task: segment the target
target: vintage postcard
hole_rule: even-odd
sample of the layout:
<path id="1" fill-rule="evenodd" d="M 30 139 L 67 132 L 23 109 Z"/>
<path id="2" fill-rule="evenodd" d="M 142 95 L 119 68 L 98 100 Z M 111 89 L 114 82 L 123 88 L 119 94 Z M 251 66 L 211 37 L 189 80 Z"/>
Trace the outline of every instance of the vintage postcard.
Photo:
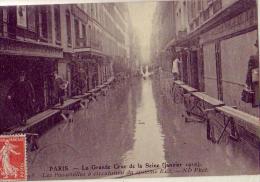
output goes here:
<path id="1" fill-rule="evenodd" d="M 140 178 L 251 175 L 260 175 L 260 131 L 259 106 L 260 102 L 259 77 L 258 0 L 175 0 L 173 1 L 115 2 L 93 2 L 62 4 L 0 5 L 0 181 L 46 180 Z"/>

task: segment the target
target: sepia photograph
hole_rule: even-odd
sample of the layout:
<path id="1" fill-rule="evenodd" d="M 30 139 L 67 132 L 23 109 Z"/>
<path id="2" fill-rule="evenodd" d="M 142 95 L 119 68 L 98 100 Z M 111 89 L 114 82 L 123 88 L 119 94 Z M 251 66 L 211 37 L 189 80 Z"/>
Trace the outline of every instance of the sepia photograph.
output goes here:
<path id="1" fill-rule="evenodd" d="M 123 2 L 86 2 L 42 4 L 24 4 L 0 5 L 0 181 L 34 181 L 96 179 L 139 179 L 151 178 L 260 175 L 260 96 L 259 75 L 258 0 L 182 0 L 154 1 L 129 1 Z"/>

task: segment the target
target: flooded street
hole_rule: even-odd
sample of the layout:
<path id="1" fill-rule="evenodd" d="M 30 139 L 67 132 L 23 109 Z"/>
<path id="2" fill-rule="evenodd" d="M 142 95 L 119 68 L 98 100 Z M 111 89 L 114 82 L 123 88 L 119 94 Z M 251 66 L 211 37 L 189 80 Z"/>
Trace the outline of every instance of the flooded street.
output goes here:
<path id="1" fill-rule="evenodd" d="M 185 123 L 182 115 L 184 111 L 182 104 L 175 105 L 166 95 L 163 91 L 162 86 L 158 79 L 154 78 L 145 80 L 137 79 L 123 83 L 110 90 L 107 96 L 99 96 L 96 102 L 90 103 L 89 107 L 76 113 L 74 117 L 74 121 L 70 123 L 63 121 L 48 131 L 39 138 L 39 150 L 28 154 L 28 163 L 29 179 L 51 179 L 121 177 L 140 176 L 160 177 L 165 176 L 186 176 L 209 175 L 256 174 L 259 172 L 258 163 L 258 158 L 256 150 L 247 146 L 241 146 L 229 140 L 224 141 L 220 144 L 213 144 L 206 139 L 206 127 L 200 123 Z"/>
<path id="2" fill-rule="evenodd" d="M 159 168 L 154 165 L 162 163 L 161 162 L 165 160 L 164 147 L 164 139 L 165 137 L 162 131 L 161 125 L 158 118 L 157 113 L 157 109 L 156 107 L 152 89 L 152 80 L 141 80 L 141 94 L 140 103 L 136 109 L 136 117 L 134 134 L 133 141 L 134 141 L 133 148 L 124 154 L 124 163 L 129 165 L 133 162 L 148 166 L 145 169 L 154 169 Z M 135 170 L 136 173 L 139 170 Z M 149 168 L 148 165 L 149 163 Z"/>
<path id="3" fill-rule="evenodd" d="M 32 180 L 36 181 L 119 178 L 127 179 L 138 178 L 208 176 L 260 175 L 260 134 L 259 39 L 259 0 L 194 0 L 98 1 L 89 1 L 62 3 L 58 1 L 50 3 L 44 2 L 39 4 L 28 1 L 21 3 L 0 3 L 0 165 L 0 180 L 14 181 Z"/>

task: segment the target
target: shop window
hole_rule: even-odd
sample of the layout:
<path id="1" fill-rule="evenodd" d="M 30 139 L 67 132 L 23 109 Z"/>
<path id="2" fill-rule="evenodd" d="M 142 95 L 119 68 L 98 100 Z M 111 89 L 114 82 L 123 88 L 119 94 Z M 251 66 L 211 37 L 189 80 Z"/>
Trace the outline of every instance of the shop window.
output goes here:
<path id="1" fill-rule="evenodd" d="M 55 5 L 54 7 L 54 11 L 55 27 L 56 43 L 56 44 L 60 44 L 61 42 L 61 31 L 60 16 L 60 9 L 59 5 Z"/>
<path id="2" fill-rule="evenodd" d="M 68 46 L 71 45 L 72 41 L 71 34 L 71 21 L 70 12 L 68 11 L 66 11 L 66 20 L 67 34 L 67 40 Z"/>

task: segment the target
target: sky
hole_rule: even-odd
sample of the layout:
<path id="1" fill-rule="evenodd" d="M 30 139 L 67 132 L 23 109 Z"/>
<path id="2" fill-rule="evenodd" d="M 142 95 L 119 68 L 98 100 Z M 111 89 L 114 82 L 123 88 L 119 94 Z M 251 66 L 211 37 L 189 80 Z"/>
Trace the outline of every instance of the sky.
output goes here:
<path id="1" fill-rule="evenodd" d="M 130 15 L 130 17 L 132 21 L 134 29 L 135 30 L 140 42 L 142 57 L 143 55 L 143 63 L 149 63 L 150 59 L 150 39 L 152 31 L 152 20 L 154 12 L 155 12 L 156 2 L 132 2 L 128 4 Z"/>

